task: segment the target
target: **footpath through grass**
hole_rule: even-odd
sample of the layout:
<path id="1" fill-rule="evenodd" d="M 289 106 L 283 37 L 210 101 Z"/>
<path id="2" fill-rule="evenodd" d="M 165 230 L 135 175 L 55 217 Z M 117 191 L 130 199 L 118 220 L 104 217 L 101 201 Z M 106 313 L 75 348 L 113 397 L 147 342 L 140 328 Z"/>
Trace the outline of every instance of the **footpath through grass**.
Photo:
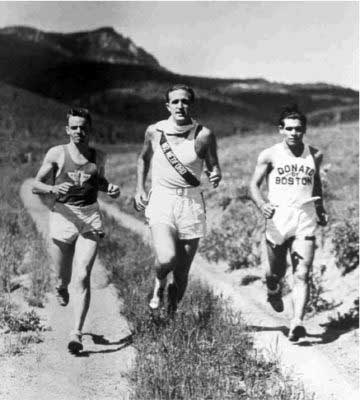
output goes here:
<path id="1" fill-rule="evenodd" d="M 241 321 L 239 314 L 232 311 L 222 298 L 214 296 L 210 290 L 195 282 L 191 283 L 176 317 L 172 322 L 161 318 L 154 319 L 150 316 L 147 306 L 147 297 L 151 289 L 153 278 L 153 259 L 151 249 L 141 241 L 139 237 L 130 231 L 119 226 L 114 219 L 105 216 L 106 237 L 101 243 L 99 253 L 101 259 L 111 273 L 111 278 L 124 302 L 123 313 L 129 320 L 134 329 L 134 344 L 138 351 L 136 366 L 131 376 L 134 389 L 133 398 L 137 400 L 178 399 L 207 399 L 296 400 L 313 398 L 304 392 L 303 388 L 280 373 L 277 362 L 268 362 L 254 350 L 250 336 Z"/>

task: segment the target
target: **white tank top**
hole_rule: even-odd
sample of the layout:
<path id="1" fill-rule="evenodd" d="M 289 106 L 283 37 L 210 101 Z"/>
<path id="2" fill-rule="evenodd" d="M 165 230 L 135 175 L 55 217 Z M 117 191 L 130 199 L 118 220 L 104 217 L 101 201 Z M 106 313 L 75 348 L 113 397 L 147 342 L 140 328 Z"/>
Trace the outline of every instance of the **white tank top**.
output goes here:
<path id="1" fill-rule="evenodd" d="M 289 153 L 291 152 L 285 148 L 286 144 L 282 142 L 275 145 L 270 148 L 273 155 L 273 168 L 267 177 L 268 193 L 268 197 L 270 202 L 276 205 L 300 205 L 312 197 L 314 181 L 315 167 L 314 159 L 307 144 L 304 145 L 303 153 L 298 157 Z"/>
<path id="2" fill-rule="evenodd" d="M 157 131 L 153 145 L 154 154 L 152 160 L 152 187 L 181 188 L 188 188 L 193 186 L 186 182 L 184 178 L 176 171 L 166 158 L 161 148 L 160 143 L 161 133 Z M 200 181 L 203 168 L 203 160 L 199 158 L 195 151 L 195 132 L 198 125 L 196 122 L 194 127 L 190 132 L 188 137 L 176 145 L 169 142 L 174 153 L 180 162 Z"/>

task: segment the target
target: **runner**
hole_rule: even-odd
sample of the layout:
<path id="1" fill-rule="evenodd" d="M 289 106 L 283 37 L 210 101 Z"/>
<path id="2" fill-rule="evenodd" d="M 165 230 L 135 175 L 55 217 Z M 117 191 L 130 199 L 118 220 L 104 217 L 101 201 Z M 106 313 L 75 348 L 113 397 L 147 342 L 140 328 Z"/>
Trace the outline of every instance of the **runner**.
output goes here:
<path id="1" fill-rule="evenodd" d="M 166 92 L 166 106 L 170 114 L 169 118 L 148 127 L 145 134 L 144 144 L 138 160 L 137 183 L 134 205 L 138 212 L 146 208 L 145 215 L 148 220 L 151 231 L 153 245 L 156 257 L 156 276 L 154 289 L 149 305 L 150 309 L 156 310 L 163 306 L 164 294 L 169 272 L 173 271 L 173 280 L 168 286 L 168 316 L 173 316 L 186 289 L 190 267 L 198 247 L 199 239 L 204 236 L 206 227 L 205 206 L 200 184 L 200 178 L 203 168 L 204 160 L 208 173 L 208 179 L 216 189 L 221 179 L 221 173 L 218 161 L 216 139 L 214 134 L 208 129 L 192 119 L 190 111 L 195 99 L 193 88 L 183 85 L 175 85 Z M 152 187 L 150 193 L 146 193 L 145 184 L 151 161 L 152 161 Z"/>
<path id="2" fill-rule="evenodd" d="M 55 195 L 55 201 L 49 220 L 49 232 L 51 240 L 50 252 L 58 274 L 58 283 L 56 287 L 56 296 L 61 306 L 66 306 L 69 301 L 68 286 L 71 280 L 73 265 L 76 272 L 76 281 L 74 285 L 74 302 L 75 320 L 74 329 L 71 333 L 68 345 L 69 351 L 76 354 L 83 349 L 82 340 L 82 330 L 89 307 L 90 301 L 90 275 L 97 251 L 99 238 L 104 236 L 100 212 L 97 200 L 98 191 L 103 191 L 113 198 L 117 198 L 120 193 L 119 187 L 108 182 L 104 176 L 104 165 L 105 157 L 103 153 L 89 146 L 89 141 L 91 134 L 91 116 L 87 110 L 79 108 L 70 110 L 67 116 L 66 132 L 70 140 L 68 144 L 56 146 L 49 149 L 36 176 L 34 184 L 34 192 L 41 194 L 51 194 Z M 52 184 L 45 183 L 50 177 Z"/>
<path id="3" fill-rule="evenodd" d="M 327 215 L 324 209 L 322 198 L 322 189 L 319 171 L 322 160 L 322 152 L 303 142 L 306 129 L 306 117 L 294 106 L 283 109 L 279 119 L 279 132 L 283 137 L 283 141 L 261 152 L 250 185 L 251 197 L 265 218 L 266 224 L 265 232 L 269 265 L 269 269 L 266 273 L 267 299 L 275 311 L 282 312 L 284 308 L 281 291 L 281 280 L 286 274 L 286 256 L 289 248 L 292 263 L 294 279 L 293 292 L 294 315 L 290 323 L 289 340 L 296 341 L 300 338 L 306 336 L 306 331 L 303 325 L 303 320 L 309 291 L 308 279 L 313 260 L 315 248 L 315 234 L 316 224 L 324 226 L 327 222 Z M 266 178 L 268 191 L 268 201 L 264 198 L 260 190 L 264 178 Z"/>

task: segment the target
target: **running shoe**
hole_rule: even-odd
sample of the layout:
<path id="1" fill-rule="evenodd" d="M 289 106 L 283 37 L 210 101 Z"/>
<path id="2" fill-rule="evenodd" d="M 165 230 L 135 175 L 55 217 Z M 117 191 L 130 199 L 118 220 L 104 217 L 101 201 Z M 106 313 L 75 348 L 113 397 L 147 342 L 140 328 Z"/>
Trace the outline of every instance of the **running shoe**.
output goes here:
<path id="1" fill-rule="evenodd" d="M 81 332 L 70 333 L 70 340 L 68 344 L 68 349 L 71 354 L 77 354 L 82 350 L 83 350 L 82 340 L 82 336 Z"/>
<path id="2" fill-rule="evenodd" d="M 69 302 L 69 293 L 67 288 L 61 288 L 57 287 L 56 290 L 56 297 L 59 304 L 61 306 L 66 307 Z"/>
<path id="3" fill-rule="evenodd" d="M 302 324 L 301 322 L 295 323 L 293 321 L 290 325 L 290 328 L 288 336 L 289 341 L 294 342 L 298 341 L 301 337 L 302 338 L 306 336 L 306 330 Z"/>
<path id="4" fill-rule="evenodd" d="M 282 298 L 281 288 L 279 282 L 276 289 L 272 290 L 268 288 L 267 289 L 267 300 L 275 311 L 279 313 L 283 311 L 284 309 L 284 304 Z"/>

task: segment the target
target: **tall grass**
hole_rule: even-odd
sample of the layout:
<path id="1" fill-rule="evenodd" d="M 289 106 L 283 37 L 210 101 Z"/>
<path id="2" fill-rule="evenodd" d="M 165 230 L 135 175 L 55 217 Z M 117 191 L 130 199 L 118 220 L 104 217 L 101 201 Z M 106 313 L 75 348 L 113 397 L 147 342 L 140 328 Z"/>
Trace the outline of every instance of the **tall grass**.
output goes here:
<path id="1" fill-rule="evenodd" d="M 124 303 L 122 312 L 133 325 L 134 343 L 138 351 L 136 366 L 131 375 L 134 389 L 132 398 L 145 400 L 168 399 L 265 399 L 282 400 L 309 399 L 304 390 L 279 372 L 276 362 L 268 362 L 253 349 L 251 338 L 243 325 L 239 314 L 234 312 L 223 299 L 213 295 L 211 291 L 196 282 L 191 283 L 177 314 L 173 320 L 168 320 L 162 316 L 151 316 L 148 309 L 147 298 L 153 284 L 152 256 L 151 249 L 140 240 L 135 234 L 117 225 L 113 219 L 105 216 L 105 224 L 107 235 L 100 245 L 99 255 L 111 274 L 112 278 Z"/>
<path id="2" fill-rule="evenodd" d="M 33 169 L 31 165 L 21 166 L 17 166 L 9 164 L 1 168 L 2 171 L 0 185 L 0 284 L 1 296 L 16 289 L 14 282 L 19 282 L 19 277 L 24 276 L 31 277 L 23 280 L 25 295 L 30 302 L 35 305 L 42 305 L 45 292 L 49 289 L 50 281 L 50 275 L 49 262 L 45 245 L 41 236 L 37 231 L 31 218 L 27 213 L 21 201 L 19 194 L 20 186 L 23 180 L 33 173 Z"/>

